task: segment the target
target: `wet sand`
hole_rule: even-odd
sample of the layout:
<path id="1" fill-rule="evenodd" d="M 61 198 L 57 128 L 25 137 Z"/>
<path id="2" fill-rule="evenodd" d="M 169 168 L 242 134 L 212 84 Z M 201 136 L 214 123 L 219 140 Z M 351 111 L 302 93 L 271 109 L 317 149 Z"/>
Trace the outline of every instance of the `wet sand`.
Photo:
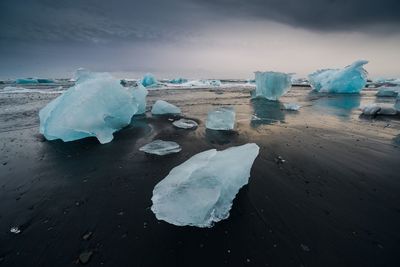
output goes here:
<path id="1" fill-rule="evenodd" d="M 148 99 L 149 106 L 158 99 L 163 99 L 179 106 L 186 117 L 196 119 L 200 124 L 196 130 L 175 129 L 167 117 L 135 117 L 131 125 L 117 133 L 112 143 L 101 145 L 93 138 L 67 143 L 59 141 L 46 142 L 38 132 L 38 110 L 56 96 L 43 94 L 0 94 L 0 266 L 76 266 L 81 252 L 93 252 L 87 266 L 400 266 L 400 234 L 400 120 L 396 117 L 363 118 L 357 108 L 364 103 L 375 101 L 374 90 L 366 90 L 359 96 L 330 96 L 311 93 L 309 88 L 296 87 L 281 99 L 281 103 L 249 99 L 249 89 L 232 87 L 222 89 L 197 89 L 151 90 Z M 260 147 L 260 153 L 253 166 L 249 184 L 241 189 L 233 204 L 229 218 L 208 229 L 189 227 L 177 227 L 156 219 L 150 208 L 153 187 L 174 168 L 196 153 L 213 148 L 222 149 L 255 141 Z M 229 133 L 206 130 L 204 126 L 207 111 L 219 105 L 235 106 L 237 114 L 237 130 Z M 179 143 L 184 149 L 179 153 L 162 157 L 146 155 L 137 148 L 155 139 L 171 140 Z M 296 102 L 303 105 L 299 112 L 281 111 L 283 102 Z M 9 232 L 12 226 L 20 226 L 21 233 L 16 234 Z M 392 98 L 380 98 L 381 102 L 394 102 Z"/>

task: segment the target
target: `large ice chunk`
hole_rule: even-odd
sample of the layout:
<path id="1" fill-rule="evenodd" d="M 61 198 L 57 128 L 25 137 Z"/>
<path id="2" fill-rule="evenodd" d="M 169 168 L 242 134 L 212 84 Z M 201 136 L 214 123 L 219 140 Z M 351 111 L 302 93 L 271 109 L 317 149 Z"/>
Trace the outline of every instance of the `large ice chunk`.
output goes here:
<path id="1" fill-rule="evenodd" d="M 174 153 L 177 153 L 181 151 L 181 147 L 176 142 L 170 141 L 156 140 L 140 148 L 139 150 L 150 154 L 160 155 L 161 156 Z"/>
<path id="2" fill-rule="evenodd" d="M 150 73 L 146 73 L 148 74 L 145 74 L 143 78 L 140 81 L 141 84 L 146 87 L 157 85 L 157 81 L 154 75 Z"/>
<path id="3" fill-rule="evenodd" d="M 231 107 L 219 107 L 209 112 L 206 121 L 206 128 L 213 130 L 233 130 L 235 125 L 235 112 L 233 108 Z"/>
<path id="4" fill-rule="evenodd" d="M 132 96 L 135 102 L 136 102 L 138 106 L 138 110 L 136 114 L 142 114 L 146 112 L 146 99 L 148 92 L 148 90 L 143 86 L 139 84 L 137 87 L 131 87 L 128 89 L 131 93 Z"/>
<path id="5" fill-rule="evenodd" d="M 310 83 L 313 89 L 319 92 L 336 93 L 358 93 L 365 87 L 367 80 L 367 73 L 363 66 L 369 62 L 364 60 L 359 60 L 348 66 L 342 69 L 329 69 L 319 70 L 313 73 L 308 76 Z"/>
<path id="6" fill-rule="evenodd" d="M 232 202 L 241 187 L 248 183 L 251 168 L 255 159 L 259 152 L 259 148 L 256 144 L 253 143 L 235 147 L 232 147 L 222 151 L 217 151 L 214 149 L 208 150 L 195 155 L 185 162 L 171 170 L 167 176 L 154 187 L 152 200 L 153 204 L 151 208 L 158 219 L 179 226 L 184 226 L 211 227 L 214 223 L 229 217 L 229 212 L 232 206 Z"/>
<path id="7" fill-rule="evenodd" d="M 113 133 L 126 126 L 130 123 L 132 116 L 138 113 L 141 108 L 145 105 L 142 97 L 136 97 L 127 89 L 121 86 L 120 81 L 113 78 L 109 73 L 87 73 L 86 71 L 84 76 L 77 77 L 76 84 L 51 102 L 39 112 L 40 122 L 40 131 L 48 140 L 61 139 L 64 141 L 71 141 L 88 137 L 96 137 L 102 144 L 110 142 L 113 138 Z M 142 93 L 144 89 L 139 89 Z"/>
<path id="8" fill-rule="evenodd" d="M 256 71 L 255 74 L 256 88 L 255 93 L 255 97 L 263 97 L 269 100 L 276 101 L 288 91 L 291 87 L 291 75 L 289 74 L 278 72 L 260 72 Z"/>
<path id="9" fill-rule="evenodd" d="M 153 106 L 151 112 L 151 113 L 155 115 L 172 114 L 180 114 L 181 112 L 180 108 L 163 100 L 157 100 Z"/>

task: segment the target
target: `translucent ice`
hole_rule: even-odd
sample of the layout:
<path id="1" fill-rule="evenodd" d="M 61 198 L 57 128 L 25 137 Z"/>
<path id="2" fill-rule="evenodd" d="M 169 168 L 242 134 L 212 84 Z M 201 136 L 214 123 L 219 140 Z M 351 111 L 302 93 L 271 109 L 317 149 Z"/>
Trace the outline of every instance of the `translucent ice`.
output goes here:
<path id="1" fill-rule="evenodd" d="M 240 146 L 232 147 L 222 151 L 217 151 L 213 149 L 202 152 L 193 156 L 185 162 L 171 170 L 167 176 L 154 187 L 152 200 L 153 204 L 151 208 L 157 219 L 179 226 L 183 226 L 212 227 L 214 223 L 220 221 L 229 217 L 229 212 L 232 206 L 232 202 L 241 187 L 247 184 L 250 176 L 250 171 L 254 161 L 259 152 L 259 147 L 255 144 L 247 144 Z"/>
<path id="2" fill-rule="evenodd" d="M 399 95 L 396 99 L 396 101 L 394 107 L 399 113 L 400 111 L 400 97 Z"/>
<path id="3" fill-rule="evenodd" d="M 171 80 L 168 82 L 174 84 L 178 84 L 187 83 L 188 81 L 188 80 L 183 78 L 176 78 Z"/>
<path id="4" fill-rule="evenodd" d="M 134 100 L 138 105 L 138 110 L 136 114 L 142 114 L 146 112 L 146 97 L 148 93 L 147 89 L 143 86 L 139 85 L 140 86 L 128 88 L 129 89 Z"/>
<path id="5" fill-rule="evenodd" d="M 400 87 L 380 87 L 377 92 L 376 96 L 383 97 L 395 97 L 399 94 L 400 90 Z"/>
<path id="6" fill-rule="evenodd" d="M 121 85 L 119 80 L 114 78 L 107 73 L 87 73 L 83 76 L 77 78 L 76 84 L 51 102 L 39 112 L 40 122 L 40 131 L 48 140 L 61 139 L 64 141 L 71 141 L 89 137 L 96 137 L 102 144 L 110 142 L 113 138 L 113 133 L 126 126 L 130 123 L 132 116 L 138 113 L 141 107 L 145 106 L 143 98 L 137 97 Z M 142 93 L 144 89 L 140 89 Z"/>
<path id="7" fill-rule="evenodd" d="M 143 78 L 142 78 L 140 82 L 143 86 L 147 87 L 157 85 L 157 81 L 154 75 L 150 73 L 146 73 L 148 74 L 145 74 Z"/>
<path id="8" fill-rule="evenodd" d="M 363 66 L 369 62 L 364 60 L 359 60 L 348 66 L 342 69 L 329 69 L 319 70 L 313 73 L 308 76 L 310 83 L 313 89 L 319 92 L 338 93 L 358 93 L 365 87 L 367 80 L 367 73 Z"/>
<path id="9" fill-rule="evenodd" d="M 301 107 L 302 106 L 296 103 L 284 103 L 283 106 L 284 104 L 284 109 L 287 110 L 294 111 L 298 111 Z"/>
<path id="10" fill-rule="evenodd" d="M 209 112 L 207 117 L 206 124 L 206 128 L 213 130 L 233 130 L 235 125 L 235 112 L 233 108 L 231 107 L 219 107 Z"/>
<path id="11" fill-rule="evenodd" d="M 386 105 L 384 104 L 380 104 L 372 103 L 374 104 L 369 104 L 363 107 L 362 110 L 362 114 L 365 115 L 371 116 L 380 115 L 396 115 L 397 113 L 397 111 L 395 107 Z"/>
<path id="12" fill-rule="evenodd" d="M 182 118 L 182 119 L 177 120 L 173 122 L 173 125 L 178 128 L 189 129 L 191 129 L 197 127 L 198 125 L 195 121 L 187 119 Z"/>
<path id="13" fill-rule="evenodd" d="M 291 87 L 291 75 L 285 73 L 277 72 L 255 72 L 256 88 L 255 93 L 255 97 L 263 97 L 269 100 L 277 100 L 287 92 Z"/>
<path id="14" fill-rule="evenodd" d="M 34 84 L 39 83 L 37 79 L 33 78 L 19 78 L 21 79 L 16 79 L 16 84 Z"/>
<path id="15" fill-rule="evenodd" d="M 155 115 L 172 114 L 180 114 L 181 112 L 181 111 L 178 107 L 163 100 L 157 100 L 153 106 L 151 112 L 151 113 Z"/>
<path id="16" fill-rule="evenodd" d="M 140 148 L 139 150 L 147 153 L 152 154 L 160 155 L 160 156 L 179 152 L 181 151 L 181 147 L 176 142 L 170 141 L 156 140 Z"/>

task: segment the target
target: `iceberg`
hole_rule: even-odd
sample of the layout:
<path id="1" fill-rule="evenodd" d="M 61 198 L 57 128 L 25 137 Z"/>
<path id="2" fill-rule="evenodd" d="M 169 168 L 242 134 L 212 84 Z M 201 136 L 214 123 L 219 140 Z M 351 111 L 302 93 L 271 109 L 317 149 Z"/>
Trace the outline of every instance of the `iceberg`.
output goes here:
<path id="1" fill-rule="evenodd" d="M 151 113 L 155 115 L 174 114 L 180 114 L 181 112 L 180 108 L 179 108 L 174 105 L 167 102 L 163 100 L 157 100 L 153 106 L 151 112 Z"/>
<path id="2" fill-rule="evenodd" d="M 156 140 L 140 148 L 139 150 L 150 154 L 160 155 L 161 156 L 179 152 L 181 151 L 181 147 L 176 142 L 170 141 Z"/>
<path id="3" fill-rule="evenodd" d="M 302 106 L 296 103 L 284 103 L 283 105 L 285 110 L 296 111 L 298 111 L 301 107 Z"/>
<path id="4" fill-rule="evenodd" d="M 235 125 L 235 112 L 233 108 L 231 107 L 219 107 L 209 112 L 206 121 L 206 127 L 207 129 L 216 130 L 233 130 Z"/>
<path id="5" fill-rule="evenodd" d="M 175 127 L 185 129 L 189 129 L 196 128 L 198 125 L 195 121 L 187 119 L 182 118 L 182 119 L 177 120 L 172 123 Z"/>
<path id="6" fill-rule="evenodd" d="M 154 75 L 150 73 L 146 73 L 148 74 L 145 74 L 143 78 L 140 81 L 141 84 L 146 87 L 153 86 L 157 85 L 157 81 Z"/>
<path id="7" fill-rule="evenodd" d="M 397 97 L 400 91 L 400 87 L 380 87 L 379 89 L 378 87 L 378 91 L 376 95 L 376 96 L 381 97 Z"/>
<path id="8" fill-rule="evenodd" d="M 335 93 L 359 93 L 365 86 L 367 82 L 367 73 L 363 66 L 369 62 L 364 60 L 359 60 L 348 66 L 342 69 L 327 69 L 319 70 L 313 73 L 308 76 L 310 84 L 314 90 L 318 92 Z"/>
<path id="9" fill-rule="evenodd" d="M 291 87 L 291 75 L 289 74 L 278 72 L 261 72 L 257 71 L 255 72 L 256 88 L 255 93 L 255 97 L 262 97 L 271 100 L 276 101 L 288 91 Z"/>
<path id="10" fill-rule="evenodd" d="M 171 80 L 170 79 L 169 83 L 174 84 L 180 84 L 187 83 L 188 81 L 187 79 L 181 78 L 176 78 Z"/>
<path id="11" fill-rule="evenodd" d="M 132 116 L 139 113 L 141 107 L 145 106 L 142 98 L 135 97 L 132 93 L 121 85 L 119 80 L 114 78 L 109 73 L 91 73 L 85 72 L 84 76 L 79 76 L 74 86 L 69 89 L 46 105 L 39 113 L 40 121 L 40 132 L 49 140 L 61 139 L 66 142 L 80 139 L 88 137 L 95 137 L 103 144 L 112 141 L 113 137 L 113 133 L 130 124 Z M 142 93 L 144 89 L 139 89 Z"/>
<path id="12" fill-rule="evenodd" d="M 372 103 L 374 104 L 369 104 L 363 107 L 362 110 L 362 114 L 365 115 L 369 116 L 384 115 L 396 115 L 397 113 L 396 107 L 395 106 L 391 106 L 380 104 Z"/>
<path id="13" fill-rule="evenodd" d="M 240 188 L 247 184 L 250 176 L 250 171 L 254 161 L 259 153 L 259 147 L 253 143 L 232 147 L 222 151 L 218 151 L 214 149 L 208 150 L 195 155 L 180 165 L 172 169 L 168 175 L 155 186 L 153 192 L 151 209 L 158 220 L 163 220 L 173 225 L 180 226 L 212 227 L 214 223 L 228 218 L 232 203 Z"/>
<path id="14" fill-rule="evenodd" d="M 16 79 L 16 84 L 35 84 L 39 83 L 37 79 L 33 78 L 19 78 L 21 79 Z"/>

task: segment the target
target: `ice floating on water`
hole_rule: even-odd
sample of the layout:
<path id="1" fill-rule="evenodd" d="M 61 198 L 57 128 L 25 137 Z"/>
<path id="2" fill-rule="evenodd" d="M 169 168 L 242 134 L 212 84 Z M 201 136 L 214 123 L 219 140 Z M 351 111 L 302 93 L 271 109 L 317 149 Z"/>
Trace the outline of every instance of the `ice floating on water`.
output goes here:
<path id="1" fill-rule="evenodd" d="M 255 93 L 255 97 L 263 97 L 269 100 L 277 100 L 287 92 L 291 87 L 291 75 L 285 73 L 277 72 L 255 72 L 256 88 Z"/>
<path id="2" fill-rule="evenodd" d="M 211 87 L 209 86 L 216 87 L 221 86 L 221 84 L 222 84 L 220 80 L 193 80 L 195 81 L 190 81 L 186 83 L 184 83 L 185 86 L 200 87 Z"/>
<path id="3" fill-rule="evenodd" d="M 378 91 L 376 95 L 376 96 L 383 97 L 397 97 L 400 91 L 400 87 L 380 87 L 379 89 L 378 87 Z"/>
<path id="4" fill-rule="evenodd" d="M 283 105 L 285 110 L 296 111 L 298 111 L 301 107 L 302 106 L 296 103 L 284 103 Z"/>
<path id="5" fill-rule="evenodd" d="M 178 128 L 189 129 L 191 129 L 197 127 L 198 125 L 195 121 L 187 119 L 182 118 L 182 119 L 177 120 L 173 122 L 173 125 Z"/>
<path id="6" fill-rule="evenodd" d="M 395 107 L 382 104 L 378 104 L 374 103 L 373 104 L 369 104 L 363 107 L 362 110 L 362 114 L 365 115 L 371 116 L 380 115 L 396 115 L 397 113 L 397 111 Z"/>
<path id="7" fill-rule="evenodd" d="M 154 154 L 162 156 L 168 154 L 177 153 L 181 151 L 181 147 L 176 142 L 170 141 L 156 140 L 140 148 L 139 150 L 150 154 Z"/>
<path id="8" fill-rule="evenodd" d="M 208 150 L 195 155 L 185 162 L 171 170 L 167 176 L 154 187 L 152 200 L 153 204 L 151 208 L 158 219 L 179 226 L 185 226 L 210 227 L 216 222 L 220 221 L 229 217 L 229 212 L 232 206 L 232 202 L 241 187 L 247 184 L 250 176 L 250 171 L 254 161 L 259 152 L 259 147 L 255 144 L 247 144 L 240 146 L 232 147 L 222 151 L 217 151 L 214 149 Z"/>
<path id="9" fill-rule="evenodd" d="M 146 87 L 157 85 L 157 81 L 154 75 L 150 73 L 146 73 L 148 74 L 145 74 L 143 78 L 140 81 L 141 84 Z"/>
<path id="10" fill-rule="evenodd" d="M 363 66 L 369 62 L 364 60 L 359 60 L 348 66 L 342 69 L 329 69 L 319 70 L 309 75 L 309 80 L 311 85 L 313 89 L 319 92 L 336 93 L 359 93 L 365 86 L 367 82 L 367 73 Z"/>
<path id="11" fill-rule="evenodd" d="M 46 79 L 40 78 L 41 79 L 31 78 L 19 78 L 21 79 L 16 79 L 16 84 L 29 84 L 46 83 L 54 83 L 54 80 L 50 79 Z"/>
<path id="12" fill-rule="evenodd" d="M 233 130 L 235 125 L 235 112 L 233 108 L 231 107 L 219 107 L 209 112 L 207 117 L 206 124 L 206 128 L 213 130 Z"/>
<path id="13" fill-rule="evenodd" d="M 29 89 L 21 87 L 17 87 L 7 86 L 8 87 L 4 87 L 3 90 L 0 90 L 0 94 L 23 93 L 32 93 L 51 94 L 60 94 L 64 92 L 61 87 L 49 89 Z"/>
<path id="14" fill-rule="evenodd" d="M 180 114 L 181 112 L 180 108 L 179 108 L 174 105 L 167 102 L 163 100 L 157 100 L 153 106 L 151 112 L 151 113 L 155 115 L 172 114 Z"/>
<path id="15" fill-rule="evenodd" d="M 96 137 L 102 144 L 110 142 L 113 138 L 113 133 L 126 126 L 130 123 L 132 116 L 139 113 L 141 108 L 145 105 L 142 97 L 137 97 L 121 85 L 119 80 L 113 78 L 109 73 L 87 73 L 83 76 L 78 77 L 76 84 L 51 102 L 39 112 L 40 122 L 40 131 L 48 140 L 61 139 L 64 141 L 71 141 L 89 137 Z M 143 92 L 144 89 L 139 89 Z"/>
<path id="16" fill-rule="evenodd" d="M 187 83 L 188 81 L 187 79 L 181 78 L 176 78 L 171 80 L 170 79 L 169 83 L 176 84 L 180 84 Z"/>

